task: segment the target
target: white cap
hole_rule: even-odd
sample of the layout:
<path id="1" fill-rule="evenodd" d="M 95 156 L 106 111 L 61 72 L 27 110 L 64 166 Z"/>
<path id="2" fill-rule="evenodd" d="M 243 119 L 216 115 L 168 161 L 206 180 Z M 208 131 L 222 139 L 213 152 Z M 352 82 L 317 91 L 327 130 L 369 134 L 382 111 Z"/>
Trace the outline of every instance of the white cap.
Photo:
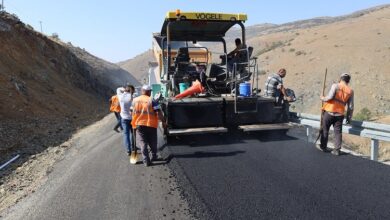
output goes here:
<path id="1" fill-rule="evenodd" d="M 143 85 L 142 88 L 142 90 L 146 91 L 150 91 L 151 89 L 152 88 L 148 85 Z"/>
<path id="2" fill-rule="evenodd" d="M 348 73 L 343 73 L 339 76 L 341 77 L 345 76 L 349 76 L 350 78 L 350 74 Z"/>

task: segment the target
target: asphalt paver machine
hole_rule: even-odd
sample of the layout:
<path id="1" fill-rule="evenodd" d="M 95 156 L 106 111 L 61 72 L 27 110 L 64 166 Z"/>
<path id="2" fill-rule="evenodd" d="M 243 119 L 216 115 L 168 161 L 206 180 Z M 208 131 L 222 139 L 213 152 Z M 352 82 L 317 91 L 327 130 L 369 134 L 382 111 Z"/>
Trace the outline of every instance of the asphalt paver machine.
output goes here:
<path id="1" fill-rule="evenodd" d="M 167 13 L 160 32 L 153 34 L 153 48 L 156 61 L 149 70 L 149 82 L 152 87 L 155 99 L 159 100 L 166 118 L 168 126 L 165 134 L 169 137 L 187 134 L 204 133 L 227 132 L 231 129 L 240 129 L 244 131 L 279 129 L 288 129 L 288 103 L 277 104 L 274 98 L 261 97 L 258 83 L 258 67 L 257 58 L 252 55 L 253 48 L 247 45 L 244 22 L 248 19 L 246 14 L 238 14 L 183 12 L 177 10 Z M 225 34 L 234 26 L 241 33 L 240 37 L 242 42 L 236 57 L 232 61 L 228 55 Z M 194 85 L 199 87 L 183 97 L 179 94 L 185 93 L 187 86 L 193 89 Z"/>

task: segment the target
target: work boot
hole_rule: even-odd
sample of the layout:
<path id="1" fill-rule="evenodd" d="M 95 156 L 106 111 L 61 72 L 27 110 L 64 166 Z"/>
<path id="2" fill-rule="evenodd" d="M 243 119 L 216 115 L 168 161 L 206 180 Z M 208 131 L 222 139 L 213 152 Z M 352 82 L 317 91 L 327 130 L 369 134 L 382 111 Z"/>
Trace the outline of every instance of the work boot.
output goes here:
<path id="1" fill-rule="evenodd" d="M 331 151 L 332 154 L 336 156 L 339 156 L 340 154 L 340 150 L 339 149 L 335 149 Z"/>
<path id="2" fill-rule="evenodd" d="M 316 144 L 316 148 L 321 151 L 324 152 L 329 152 L 329 151 L 327 147 L 322 147 L 321 144 Z"/>
<path id="3" fill-rule="evenodd" d="M 153 155 L 152 156 L 151 161 L 158 161 L 159 159 L 157 155 L 155 154 Z"/>
<path id="4" fill-rule="evenodd" d="M 151 164 L 152 163 L 148 160 L 144 160 L 143 162 L 145 167 L 149 167 Z"/>

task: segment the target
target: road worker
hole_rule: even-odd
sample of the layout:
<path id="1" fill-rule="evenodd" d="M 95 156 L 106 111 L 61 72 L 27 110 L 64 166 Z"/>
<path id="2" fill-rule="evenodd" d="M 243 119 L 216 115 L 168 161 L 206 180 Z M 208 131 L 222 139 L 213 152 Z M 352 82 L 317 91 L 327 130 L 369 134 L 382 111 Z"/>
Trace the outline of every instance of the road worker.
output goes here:
<path id="1" fill-rule="evenodd" d="M 292 101 L 293 98 L 288 95 L 284 86 L 282 78 L 286 77 L 286 69 L 282 68 L 276 73 L 273 73 L 269 75 L 265 83 L 265 97 L 267 97 L 274 98 L 276 103 L 281 103 L 284 98 L 287 101 Z"/>
<path id="2" fill-rule="evenodd" d="M 120 131 L 117 129 L 120 128 L 120 130 L 124 130 L 123 129 L 121 125 L 121 118 L 120 114 L 121 110 L 119 102 L 118 97 L 116 94 L 109 99 L 110 105 L 110 111 L 114 113 L 117 120 L 117 124 L 115 126 L 113 130 L 119 133 Z"/>
<path id="3" fill-rule="evenodd" d="M 152 161 L 158 160 L 157 153 L 157 129 L 159 119 L 162 123 L 164 128 L 166 127 L 166 123 L 161 110 L 159 104 L 151 98 L 151 88 L 147 85 L 143 85 L 141 89 L 141 95 L 133 100 L 132 109 L 132 128 L 136 130 L 136 135 L 137 145 L 140 146 L 143 158 L 143 162 L 145 166 L 150 166 Z M 148 147 L 149 145 L 152 155 L 150 159 L 149 152 Z"/>
<path id="4" fill-rule="evenodd" d="M 340 155 L 341 146 L 342 142 L 342 125 L 344 117 L 345 110 L 345 106 L 347 106 L 346 123 L 350 123 L 353 114 L 354 102 L 354 95 L 353 91 L 349 86 L 349 84 L 351 77 L 349 73 L 343 73 L 340 77 L 339 83 L 334 83 L 331 87 L 329 92 L 327 96 L 321 96 L 320 98 L 324 103 L 322 108 L 323 112 L 321 126 L 322 124 L 322 132 L 320 135 L 320 145 L 317 145 L 317 148 L 324 152 L 327 151 L 327 145 L 330 126 L 333 125 L 335 138 L 335 146 L 331 153 L 337 156 Z"/>
<path id="5" fill-rule="evenodd" d="M 122 117 L 121 123 L 123 130 L 123 138 L 124 146 L 129 156 L 131 155 L 132 145 L 132 129 L 131 124 L 132 116 L 130 111 L 131 105 L 132 107 L 133 95 L 135 90 L 134 86 L 133 86 L 129 84 L 125 86 L 125 88 L 121 87 L 117 89 L 117 94 L 121 110 L 120 113 L 121 119 Z"/>
<path id="6" fill-rule="evenodd" d="M 227 65 L 228 69 L 230 72 L 233 71 L 234 64 L 238 62 L 239 62 L 240 54 L 241 50 L 244 49 L 244 45 L 242 43 L 240 38 L 236 38 L 235 41 L 236 48 L 227 54 L 227 58 L 228 62 Z"/>

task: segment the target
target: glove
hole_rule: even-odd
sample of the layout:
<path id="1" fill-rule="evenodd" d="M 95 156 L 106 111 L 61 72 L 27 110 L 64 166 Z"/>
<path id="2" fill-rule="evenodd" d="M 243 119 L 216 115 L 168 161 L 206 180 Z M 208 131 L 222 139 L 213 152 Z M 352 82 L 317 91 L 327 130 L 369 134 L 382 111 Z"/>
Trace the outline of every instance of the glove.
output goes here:
<path id="1" fill-rule="evenodd" d="M 348 110 L 347 109 L 346 120 L 346 124 L 350 124 L 352 120 L 352 111 Z"/>

